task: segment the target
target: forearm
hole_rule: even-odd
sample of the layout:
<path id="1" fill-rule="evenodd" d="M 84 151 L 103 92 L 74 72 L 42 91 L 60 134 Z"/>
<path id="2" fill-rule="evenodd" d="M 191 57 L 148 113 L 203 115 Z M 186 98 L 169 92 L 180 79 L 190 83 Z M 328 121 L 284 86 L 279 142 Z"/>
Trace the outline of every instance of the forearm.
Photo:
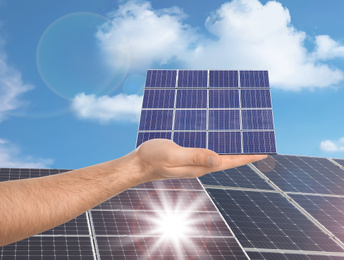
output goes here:
<path id="1" fill-rule="evenodd" d="M 52 228 L 68 221 L 119 193 L 131 187 L 147 181 L 139 171 L 135 156 L 131 153 L 122 158 L 97 165 L 61 174 L 39 178 L 0 183 L 0 246 L 25 238 Z"/>

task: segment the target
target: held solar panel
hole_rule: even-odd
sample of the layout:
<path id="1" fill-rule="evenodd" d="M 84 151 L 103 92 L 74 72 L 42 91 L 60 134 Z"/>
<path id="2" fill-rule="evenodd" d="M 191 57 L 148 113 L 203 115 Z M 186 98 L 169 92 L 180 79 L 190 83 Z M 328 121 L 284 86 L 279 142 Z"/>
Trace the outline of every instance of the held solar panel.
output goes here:
<path id="1" fill-rule="evenodd" d="M 137 146 L 150 139 L 161 138 L 170 139 L 183 147 L 192 147 L 207 148 L 221 154 L 276 154 L 276 149 L 270 89 L 267 71 L 226 71 L 192 70 L 148 70 L 147 75 L 138 135 Z"/>

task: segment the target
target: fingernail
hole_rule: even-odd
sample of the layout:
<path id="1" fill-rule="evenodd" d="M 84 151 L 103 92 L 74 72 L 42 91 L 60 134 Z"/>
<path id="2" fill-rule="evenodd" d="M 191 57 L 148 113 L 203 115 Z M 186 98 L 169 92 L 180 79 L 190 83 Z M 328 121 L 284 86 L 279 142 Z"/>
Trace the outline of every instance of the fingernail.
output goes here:
<path id="1" fill-rule="evenodd" d="M 215 167 L 219 166 L 219 162 L 217 158 L 214 156 L 212 155 L 208 157 L 208 162 L 209 166 L 214 167 Z"/>

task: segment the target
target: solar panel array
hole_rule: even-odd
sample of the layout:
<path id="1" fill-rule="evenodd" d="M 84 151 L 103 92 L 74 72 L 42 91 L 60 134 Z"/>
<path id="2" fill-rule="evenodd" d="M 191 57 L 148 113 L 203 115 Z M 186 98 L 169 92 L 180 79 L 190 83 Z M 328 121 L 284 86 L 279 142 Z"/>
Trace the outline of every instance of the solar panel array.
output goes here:
<path id="1" fill-rule="evenodd" d="M 247 154 L 260 153 L 275 154 L 276 150 L 270 89 L 267 71 L 231 71 L 185 70 L 148 70 L 147 75 L 138 135 L 137 146 L 150 139 L 159 138 L 171 139 L 178 144 L 185 147 L 192 147 L 207 148 L 222 154 Z"/>
<path id="2" fill-rule="evenodd" d="M 300 156 L 273 155 L 262 161 L 250 165 L 202 176 L 201 181 L 240 243 L 251 259 L 344 259 L 344 196 L 343 192 L 344 168 L 340 164 L 341 160 Z"/>
<path id="3" fill-rule="evenodd" d="M 340 165 L 343 160 L 297 156 L 274 155 L 257 163 L 206 175 L 197 179 L 168 180 L 145 183 L 124 192 L 65 224 L 31 238 L 0 248 L 0 259 L 161 259 L 344 259 L 344 196 L 343 192 L 344 168 Z M 172 214 L 173 218 L 183 216 L 182 222 L 189 224 L 182 238 L 179 242 L 165 236 L 159 225 L 166 214 Z M 63 170 L 16 169 L 0 169 L 0 181 L 44 176 L 66 171 Z"/>

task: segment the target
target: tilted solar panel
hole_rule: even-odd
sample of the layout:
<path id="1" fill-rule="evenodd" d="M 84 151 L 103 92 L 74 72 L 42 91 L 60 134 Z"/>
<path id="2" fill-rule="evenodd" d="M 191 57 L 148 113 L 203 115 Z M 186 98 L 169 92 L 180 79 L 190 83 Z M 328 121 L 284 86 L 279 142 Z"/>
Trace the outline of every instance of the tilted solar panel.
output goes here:
<path id="1" fill-rule="evenodd" d="M 276 154 L 276 149 L 270 90 L 267 71 L 233 71 L 183 70 L 148 70 L 137 142 L 137 146 L 148 139 L 161 138 L 171 139 L 181 146 L 207 148 L 222 154 L 251 154 L 255 153 Z"/>

